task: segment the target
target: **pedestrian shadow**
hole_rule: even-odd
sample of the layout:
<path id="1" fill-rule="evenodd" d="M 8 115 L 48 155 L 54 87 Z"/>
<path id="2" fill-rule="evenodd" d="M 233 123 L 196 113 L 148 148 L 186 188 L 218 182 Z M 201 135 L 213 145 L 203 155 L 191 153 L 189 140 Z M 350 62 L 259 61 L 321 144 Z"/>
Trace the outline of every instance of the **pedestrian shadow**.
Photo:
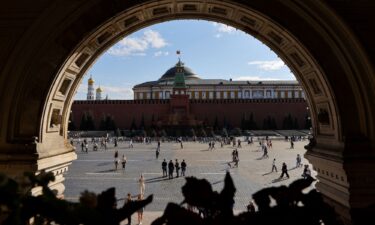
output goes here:
<path id="1" fill-rule="evenodd" d="M 112 162 L 105 162 L 97 164 L 97 166 L 106 166 L 114 163 Z"/>
<path id="2" fill-rule="evenodd" d="M 260 160 L 269 158 L 270 157 L 266 157 L 262 156 L 263 157 L 256 158 L 256 160 Z"/>
<path id="3" fill-rule="evenodd" d="M 221 180 L 213 182 L 212 181 L 211 185 L 215 185 L 221 183 L 223 183 L 223 181 Z"/>
<path id="4" fill-rule="evenodd" d="M 107 170 L 98 171 L 95 173 L 105 173 L 118 171 L 115 169 L 109 169 Z"/>
<path id="5" fill-rule="evenodd" d="M 167 177 L 159 176 L 161 177 L 157 177 L 148 179 L 145 180 L 145 183 L 154 183 L 163 181 L 168 180 L 169 180 L 167 175 Z"/>
<path id="6" fill-rule="evenodd" d="M 204 149 L 199 151 L 203 152 L 206 151 L 212 151 L 208 149 Z"/>
<path id="7" fill-rule="evenodd" d="M 272 171 L 264 174 L 261 175 L 264 176 L 274 173 Z"/>
<path id="8" fill-rule="evenodd" d="M 301 167 L 294 167 L 290 169 L 287 170 L 289 171 L 294 170 L 299 168 L 303 168 Z"/>
<path id="9" fill-rule="evenodd" d="M 279 176 L 279 178 L 272 180 L 271 184 L 272 183 L 274 183 L 281 182 L 281 181 L 289 179 L 289 178 L 286 177 L 284 178 L 285 177 L 281 178 Z"/>

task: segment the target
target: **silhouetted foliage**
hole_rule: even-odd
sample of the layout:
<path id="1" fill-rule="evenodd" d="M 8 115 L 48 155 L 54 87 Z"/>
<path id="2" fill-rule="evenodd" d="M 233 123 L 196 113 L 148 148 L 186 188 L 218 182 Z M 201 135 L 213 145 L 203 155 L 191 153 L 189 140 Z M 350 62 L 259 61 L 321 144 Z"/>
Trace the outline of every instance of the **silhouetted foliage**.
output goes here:
<path id="1" fill-rule="evenodd" d="M 182 192 L 185 198 L 181 204 L 169 203 L 166 208 L 163 215 L 155 220 L 151 225 L 192 225 L 225 225 L 233 224 L 240 225 L 278 225 L 282 224 L 295 225 L 321 225 L 322 221 L 326 225 L 338 225 L 342 224 L 338 219 L 333 209 L 323 201 L 321 194 L 314 190 L 312 190 L 306 194 L 301 191 L 310 186 L 314 180 L 313 178 L 296 180 L 288 186 L 273 187 L 262 189 L 253 195 L 253 199 L 258 207 L 258 211 L 252 212 L 245 212 L 235 216 L 233 215 L 234 198 L 236 190 L 232 179 L 229 173 L 227 173 L 224 182 L 224 189 L 219 193 L 213 190 L 211 185 L 207 180 L 190 177 L 186 177 L 186 183 L 182 188 Z M 192 211 L 185 209 L 184 204 L 198 208 L 203 213 L 203 217 Z M 276 201 L 276 205 L 271 205 L 271 198 Z"/>
<path id="2" fill-rule="evenodd" d="M 110 188 L 97 195 L 97 194 L 86 191 L 82 193 L 78 203 L 73 203 L 57 198 L 52 190 L 48 187 L 48 183 L 55 180 L 52 172 L 46 173 L 43 172 L 36 176 L 32 173 L 25 173 L 27 178 L 24 183 L 20 184 L 4 175 L 0 175 L 0 223 L 7 225 L 22 225 L 29 224 L 30 219 L 34 217 L 34 224 L 41 224 L 45 225 L 49 224 L 74 225 L 82 224 L 87 225 L 117 225 L 139 209 L 150 203 L 154 199 L 152 195 L 141 201 L 135 201 L 125 205 L 117 209 L 116 206 L 117 202 L 114 188 Z M 30 191 L 32 187 L 42 186 L 42 195 L 36 196 L 31 196 Z M 29 189 L 28 191 L 22 191 Z"/>
<path id="3" fill-rule="evenodd" d="M 265 188 L 252 195 L 259 211 L 245 212 L 235 216 L 233 212 L 234 200 L 236 189 L 229 173 L 227 173 L 224 180 L 224 186 L 221 192 L 214 191 L 211 184 L 205 179 L 198 179 L 194 177 L 186 177 L 186 182 L 182 189 L 184 199 L 180 204 L 172 203 L 168 204 L 162 216 L 153 221 L 152 225 L 229 225 L 233 224 L 240 225 L 278 225 L 282 224 L 295 225 L 322 225 L 341 225 L 332 207 L 324 202 L 321 194 L 314 190 L 304 193 L 302 191 L 313 184 L 314 178 L 296 180 L 288 186 L 273 187 Z M 129 216 L 152 201 L 152 195 L 141 201 L 135 201 L 118 208 L 114 188 L 110 188 L 98 194 L 86 191 L 82 193 L 79 199 L 79 203 L 73 203 L 57 198 L 52 190 L 48 186 L 48 182 L 55 181 L 52 172 L 42 173 L 36 176 L 31 173 L 26 174 L 27 179 L 21 184 L 0 174 L 0 224 L 19 225 L 29 224 L 30 218 L 34 218 L 35 224 L 103 225 L 117 225 Z M 42 195 L 36 196 L 30 196 L 30 189 L 38 186 L 42 186 Z M 200 214 L 185 208 L 184 205 L 199 209 Z M 276 204 L 271 204 L 272 198 Z"/>

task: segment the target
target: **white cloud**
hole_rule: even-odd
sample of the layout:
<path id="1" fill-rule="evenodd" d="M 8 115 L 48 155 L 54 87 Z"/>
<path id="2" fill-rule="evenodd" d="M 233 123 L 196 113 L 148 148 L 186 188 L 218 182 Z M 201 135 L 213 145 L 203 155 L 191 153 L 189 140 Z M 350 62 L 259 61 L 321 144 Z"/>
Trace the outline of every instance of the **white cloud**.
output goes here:
<path id="1" fill-rule="evenodd" d="M 270 71 L 279 70 L 286 66 L 282 60 L 278 59 L 277 60 L 263 61 L 251 61 L 247 63 L 250 65 L 256 65 L 259 69 L 267 71 Z"/>
<path id="2" fill-rule="evenodd" d="M 220 33 L 213 35 L 217 38 L 218 38 L 222 37 L 222 34 L 218 34 Z"/>
<path id="3" fill-rule="evenodd" d="M 164 51 L 158 51 L 154 53 L 155 58 L 156 57 L 163 56 L 168 56 L 169 54 L 169 52 L 168 51 L 162 52 Z"/>
<path id="4" fill-rule="evenodd" d="M 144 33 L 144 40 L 148 42 L 153 48 L 161 48 L 166 46 L 167 44 L 166 42 L 157 31 L 150 30 L 146 30 Z"/>
<path id="5" fill-rule="evenodd" d="M 128 85 L 125 85 L 122 87 L 107 85 L 100 85 L 101 89 L 103 90 L 102 95 L 103 100 L 108 94 L 109 99 L 133 99 L 134 95 L 133 93 L 132 86 Z M 78 99 L 85 100 L 87 96 L 87 91 L 88 85 L 86 84 L 81 84 L 78 89 L 76 95 L 75 99 Z M 95 85 L 95 89 L 99 86 Z"/>
<path id="6" fill-rule="evenodd" d="M 239 77 L 233 78 L 233 80 L 240 81 L 253 81 L 268 80 L 279 80 L 281 79 L 273 78 L 266 77 L 254 76 L 241 76 Z"/>
<path id="7" fill-rule="evenodd" d="M 101 97 L 105 98 L 107 94 L 108 95 L 109 99 L 133 99 L 134 94 L 133 93 L 132 87 L 124 87 L 108 86 L 105 85 L 100 87 L 103 89 L 103 96 Z"/>
<path id="8" fill-rule="evenodd" d="M 127 37 L 123 39 L 117 44 L 108 50 L 108 54 L 116 56 L 124 56 L 135 55 L 142 56 L 146 55 L 146 50 L 150 49 L 148 48 L 152 48 L 159 49 L 165 47 L 167 44 L 166 40 L 161 36 L 161 34 L 156 31 L 150 30 L 146 30 L 141 37 Z"/>
<path id="9" fill-rule="evenodd" d="M 223 32 L 225 34 L 232 34 L 236 32 L 236 29 L 235 28 L 224 24 L 214 22 L 212 23 L 215 28 L 216 28 L 216 32 L 218 32 L 214 35 L 217 39 L 218 38 L 222 37 Z"/>

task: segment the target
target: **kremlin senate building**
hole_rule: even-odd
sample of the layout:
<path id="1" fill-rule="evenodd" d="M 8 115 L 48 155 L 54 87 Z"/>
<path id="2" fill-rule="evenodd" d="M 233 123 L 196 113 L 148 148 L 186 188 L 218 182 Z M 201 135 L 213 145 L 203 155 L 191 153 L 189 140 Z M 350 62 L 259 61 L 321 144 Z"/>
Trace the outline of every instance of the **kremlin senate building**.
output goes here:
<path id="1" fill-rule="evenodd" d="M 150 81 L 133 86 L 134 100 L 114 100 L 102 97 L 103 91 L 100 86 L 95 89 L 95 82 L 91 76 L 88 81 L 88 87 L 87 100 L 75 100 L 72 106 L 70 130 L 110 130 L 114 129 L 125 130 L 167 130 L 181 130 L 181 134 L 188 135 L 183 131 L 199 128 L 217 130 L 239 128 L 243 130 L 270 129 L 309 129 L 307 106 L 304 92 L 297 81 L 282 80 L 272 81 L 240 81 L 217 79 L 203 79 L 179 60 L 176 65 L 169 69 L 157 81 Z"/>

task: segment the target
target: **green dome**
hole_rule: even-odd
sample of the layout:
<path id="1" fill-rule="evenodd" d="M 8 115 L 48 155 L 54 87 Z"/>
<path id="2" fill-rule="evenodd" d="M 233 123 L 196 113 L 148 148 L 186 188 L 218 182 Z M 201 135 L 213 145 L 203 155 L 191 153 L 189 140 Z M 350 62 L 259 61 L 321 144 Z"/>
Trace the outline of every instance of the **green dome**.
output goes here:
<path id="1" fill-rule="evenodd" d="M 159 80 L 159 81 L 168 80 L 174 80 L 175 75 L 177 70 L 176 65 L 165 72 Z M 185 66 L 182 66 L 184 73 L 185 79 L 199 79 L 199 77 L 189 68 Z"/>

